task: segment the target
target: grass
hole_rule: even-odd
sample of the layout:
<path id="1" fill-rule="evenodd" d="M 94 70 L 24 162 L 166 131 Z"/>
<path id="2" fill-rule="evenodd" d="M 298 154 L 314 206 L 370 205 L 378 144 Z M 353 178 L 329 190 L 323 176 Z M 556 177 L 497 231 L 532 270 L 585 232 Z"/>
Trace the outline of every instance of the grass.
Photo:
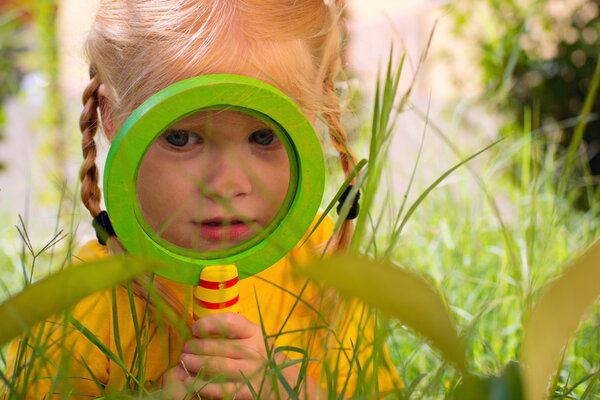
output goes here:
<path id="1" fill-rule="evenodd" d="M 468 340 L 469 357 L 474 363 L 473 368 L 481 373 L 498 375 L 508 361 L 518 359 L 525 318 L 546 283 L 560 273 L 567 262 L 573 260 L 600 235 L 598 212 L 598 191 L 573 180 L 573 165 L 578 145 L 560 154 L 552 135 L 541 135 L 526 127 L 522 132 L 517 131 L 489 151 L 485 162 L 470 170 L 465 168 L 454 173 L 452 181 L 439 188 L 420 204 L 400 241 L 390 258 L 409 268 L 426 273 L 437 287 L 446 294 L 447 301 Z M 567 349 L 556 392 L 593 399 L 600 391 L 597 385 L 597 375 L 600 370 L 598 344 L 600 307 L 596 306 Z M 440 363 L 437 353 L 409 338 L 402 327 L 398 327 L 398 333 L 393 335 L 389 347 L 405 381 L 420 381 L 415 398 L 427 397 L 438 398 L 447 396 L 456 378 L 453 370 Z M 589 196 L 592 207 L 586 211 L 577 210 L 572 204 L 582 194 Z M 385 245 L 392 231 L 374 231 L 371 240 Z M 388 193 L 385 198 L 400 198 L 401 194 L 392 195 Z M 445 134 L 439 127 L 433 127 L 437 134 Z M 588 118 L 584 111 L 581 122 Z"/>
<path id="2" fill-rule="evenodd" d="M 511 221 L 505 221 L 519 258 L 516 277 L 504 245 L 504 239 L 491 207 L 485 204 L 484 195 L 474 196 L 471 178 L 466 170 L 453 185 L 441 188 L 417 211 L 408 233 L 404 236 L 394 258 L 403 264 L 427 273 L 435 284 L 445 293 L 458 322 L 468 336 L 470 359 L 474 360 L 475 369 L 483 373 L 497 374 L 510 359 L 518 359 L 522 335 L 525 312 L 537 296 L 540 289 L 550 278 L 557 276 L 567 261 L 575 257 L 600 234 L 597 216 L 573 210 L 571 205 L 551 192 L 529 194 L 514 186 L 509 175 L 500 180 L 495 173 L 489 186 L 493 187 L 496 199 L 503 198 Z M 596 307 L 591 318 L 581 327 L 581 333 L 572 344 L 564 365 L 561 384 L 570 386 L 576 379 L 598 371 L 600 356 L 596 342 L 599 326 L 600 307 Z M 401 374 L 409 382 L 426 372 L 433 371 L 440 362 L 436 353 L 408 338 L 402 328 L 390 346 L 394 359 L 401 367 Z M 447 376 L 442 378 L 434 377 L 438 395 L 444 394 Z M 557 217 L 552 216 L 553 202 L 560 202 Z"/>
<path id="3" fill-rule="evenodd" d="M 567 150 L 560 149 L 557 131 L 545 126 L 534 126 L 539 118 L 525 110 L 527 124 L 490 149 L 477 164 L 454 171 L 450 180 L 445 173 L 420 193 L 410 207 L 406 203 L 416 170 L 407 172 L 408 187 L 403 194 L 392 185 L 385 185 L 391 172 L 385 156 L 389 147 L 377 145 L 389 140 L 387 122 L 392 126 L 397 114 L 391 111 L 389 96 L 398 78 L 394 71 L 388 69 L 386 90 L 377 93 L 371 139 L 371 149 L 364 195 L 363 211 L 353 243 L 356 248 L 379 259 L 390 259 L 410 270 L 426 274 L 433 284 L 443 293 L 468 344 L 468 359 L 472 360 L 470 369 L 484 375 L 510 377 L 510 361 L 520 359 L 524 326 L 531 311 L 547 284 L 561 273 L 567 263 L 576 259 L 600 234 L 598 211 L 599 191 L 592 186 L 572 178 L 583 168 L 579 143 L 574 143 Z M 442 361 L 437 351 L 408 334 L 405 326 L 398 323 L 387 342 L 394 362 L 414 398 L 443 398 L 456 396 L 454 389 L 461 378 L 455 369 Z M 595 398 L 600 392 L 598 385 L 599 360 L 598 341 L 600 307 L 596 305 L 563 355 L 562 367 L 554 382 L 557 397 Z M 458 157 L 457 166 L 469 160 L 452 143 L 444 129 L 431 124 L 425 113 L 423 125 L 442 137 Z M 597 87 L 593 84 L 575 130 L 580 132 L 584 128 Z M 586 196 L 591 208 L 583 212 L 573 205 L 581 195 Z M 336 287 L 351 290 L 353 284 L 330 281 Z M 400 103 L 396 112 L 405 112 Z M 415 168 L 420 158 L 420 150 L 416 157 Z M 556 320 L 557 327 L 566 321 Z M 415 322 L 407 324 L 415 330 Z M 380 107 L 381 98 L 387 106 Z M 545 335 L 554 336 L 551 329 Z M 594 83 L 600 75 L 596 71 Z"/>
<path id="4" fill-rule="evenodd" d="M 527 126 L 496 144 L 483 147 L 484 153 L 472 151 L 468 156 L 453 148 L 457 158 L 453 167 L 440 177 L 420 186 L 417 182 L 426 165 L 415 162 L 415 168 L 408 173 L 409 187 L 399 194 L 393 185 L 388 186 L 390 170 L 387 153 L 398 113 L 406 112 L 410 105 L 409 99 L 396 91 L 403 64 L 395 65 L 391 57 L 384 78 L 378 83 L 368 149 L 369 159 L 357 186 L 362 185 L 362 208 L 352 247 L 379 260 L 390 260 L 420 275 L 441 293 L 461 336 L 466 338 L 468 368 L 480 374 L 500 376 L 510 361 L 519 359 L 526 318 L 546 284 L 561 273 L 567 262 L 573 260 L 600 235 L 600 222 L 597 208 L 599 193 L 571 179 L 573 168 L 581 168 L 576 146 L 563 155 L 551 134 L 537 134 L 543 127 Z M 369 398 L 378 388 L 368 367 L 382 368 L 380 348 L 386 342 L 393 362 L 407 388 L 393 395 L 405 398 L 452 398 L 462 378 L 458 370 L 440 357 L 440 353 L 397 320 L 376 317 L 379 322 L 374 339 L 375 347 L 366 364 L 360 363 L 355 351 L 331 352 L 332 357 L 347 356 L 358 373 L 358 389 L 353 393 L 337 376 L 338 360 L 325 370 L 323 378 L 329 388 L 354 398 Z M 130 310 L 137 351 L 128 360 L 119 343 L 115 352 L 105 348 L 94 332 L 86 328 L 76 314 L 63 304 L 66 325 L 50 325 L 26 335 L 19 352 L 23 373 L 33 378 L 30 387 L 45 376 L 36 363 L 30 363 L 32 357 L 43 364 L 50 331 L 59 342 L 68 328 L 75 328 L 123 371 L 126 380 L 106 398 L 158 398 L 145 383 L 148 378 L 143 363 L 149 356 L 146 344 L 159 334 L 161 326 L 148 324 L 148 318 L 153 312 L 163 313 L 161 318 L 176 324 L 177 317 L 155 296 L 152 311 L 149 303 L 139 300 L 130 284 L 111 293 L 120 310 Z M 563 364 L 555 385 L 558 398 L 594 399 L 600 392 L 600 307 L 596 305 L 566 349 Z M 15 268 L 2 274 L 2 281 L 12 293 L 14 285 L 31 288 L 39 262 L 65 266 L 75 243 L 56 231 L 43 245 L 37 246 L 28 235 L 26 223 L 16 229 L 23 242 L 20 257 L 6 251 Z M 63 347 L 52 386 L 58 391 L 68 390 L 66 376 L 73 361 L 67 348 Z M 280 382 L 285 394 L 293 398 L 299 387 L 293 387 L 281 374 L 281 366 L 274 362 L 274 348 L 269 348 L 270 368 L 263 381 L 270 379 Z M 302 348 L 286 348 L 302 366 L 300 379 L 306 375 L 311 353 Z M 327 302 L 315 309 L 315 332 L 326 326 Z M 451 135 L 425 117 L 423 121 L 423 134 Z M 592 208 L 583 212 L 572 205 L 581 192 L 590 197 Z M 15 384 L 6 399 L 23 397 L 23 387 Z M 343 340 L 335 331 L 326 331 L 332 343 L 341 345 Z M 113 329 L 123 329 L 115 307 L 112 315 Z M 99 377 L 91 376 L 92 382 L 103 392 Z M 369 312 L 364 308 L 360 324 L 364 325 Z M 1 377 L 12 384 L 4 367 Z M 83 359 L 82 368 L 92 368 Z M 298 299 L 297 306 L 309 306 Z M 279 332 L 284 332 L 285 320 Z M 5 363 L 6 346 L 2 354 Z"/>

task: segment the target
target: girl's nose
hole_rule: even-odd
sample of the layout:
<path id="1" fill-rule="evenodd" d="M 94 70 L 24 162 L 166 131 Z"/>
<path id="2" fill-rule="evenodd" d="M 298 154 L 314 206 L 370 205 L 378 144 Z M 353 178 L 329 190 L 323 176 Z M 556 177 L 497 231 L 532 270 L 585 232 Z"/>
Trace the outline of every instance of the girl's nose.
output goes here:
<path id="1" fill-rule="evenodd" d="M 243 156 L 232 151 L 216 151 L 207 161 L 205 179 L 205 184 L 209 194 L 214 194 L 216 198 L 232 199 L 247 195 L 251 192 L 252 188 L 250 165 L 247 165 Z"/>

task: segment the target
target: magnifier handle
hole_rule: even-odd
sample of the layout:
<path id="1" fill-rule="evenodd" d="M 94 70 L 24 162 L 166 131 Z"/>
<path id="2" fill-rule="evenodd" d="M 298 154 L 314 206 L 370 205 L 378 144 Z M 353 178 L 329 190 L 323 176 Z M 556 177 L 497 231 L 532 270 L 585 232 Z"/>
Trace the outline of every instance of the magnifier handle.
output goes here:
<path id="1" fill-rule="evenodd" d="M 202 269 L 198 285 L 194 289 L 194 303 L 193 308 L 194 320 L 207 315 L 224 312 L 238 312 L 239 306 L 239 293 L 238 272 L 235 265 L 216 265 L 214 266 L 207 266 Z"/>

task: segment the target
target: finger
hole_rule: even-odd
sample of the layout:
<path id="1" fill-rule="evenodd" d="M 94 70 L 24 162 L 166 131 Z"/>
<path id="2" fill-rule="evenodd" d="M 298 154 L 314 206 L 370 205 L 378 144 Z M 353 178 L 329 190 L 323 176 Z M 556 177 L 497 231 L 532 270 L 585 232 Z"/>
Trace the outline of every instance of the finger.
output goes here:
<path id="1" fill-rule="evenodd" d="M 259 334 L 263 335 L 259 326 L 253 323 L 243 316 L 237 313 L 218 313 L 203 317 L 197 320 L 192 327 L 192 331 L 193 335 L 200 338 L 215 337 L 220 337 L 234 339 L 244 339 Z"/>
<path id="2" fill-rule="evenodd" d="M 193 339 L 186 342 L 182 348 L 182 353 L 187 353 L 206 356 L 214 356 L 231 358 L 235 359 L 252 358 L 258 358 L 260 355 L 257 350 L 249 347 L 251 344 L 248 340 L 240 339 L 209 338 L 205 339 Z"/>
<path id="3" fill-rule="evenodd" d="M 187 381 L 189 375 L 180 365 L 167 370 L 158 384 L 166 398 L 174 400 L 178 400 L 186 398 L 188 386 Z"/>
<path id="4" fill-rule="evenodd" d="M 166 371 L 162 377 L 161 382 L 164 385 L 176 382 L 183 382 L 188 375 L 181 365 L 172 368 Z"/>
<path id="5" fill-rule="evenodd" d="M 246 383 L 234 382 L 225 382 L 217 383 L 212 381 L 199 378 L 194 379 L 190 378 L 188 382 L 189 387 L 187 392 L 190 394 L 194 394 L 203 399 L 226 399 L 249 400 L 254 398 Z"/>
<path id="6" fill-rule="evenodd" d="M 253 363 L 246 360 L 241 360 L 222 357 L 206 357 L 187 353 L 183 353 L 180 357 L 183 367 L 192 377 L 198 375 L 204 377 L 223 379 L 230 381 L 243 381 L 242 373 L 239 372 L 243 370 L 245 376 L 250 375 L 255 376 L 262 366 L 262 363 Z"/>

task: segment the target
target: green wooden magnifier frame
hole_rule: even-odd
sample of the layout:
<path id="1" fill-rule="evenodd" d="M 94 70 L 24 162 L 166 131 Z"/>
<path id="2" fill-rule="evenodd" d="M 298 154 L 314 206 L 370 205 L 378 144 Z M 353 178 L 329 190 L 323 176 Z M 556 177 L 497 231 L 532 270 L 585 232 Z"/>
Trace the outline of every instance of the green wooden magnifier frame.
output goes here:
<path id="1" fill-rule="evenodd" d="M 236 264 L 241 280 L 265 269 L 283 257 L 303 238 L 312 223 L 320 205 L 324 188 L 324 161 L 321 146 L 313 127 L 299 107 L 285 94 L 267 83 L 245 76 L 221 74 L 200 76 L 177 82 L 152 96 L 133 112 L 123 125 L 112 142 L 106 162 L 104 176 L 104 196 L 107 209 L 116 234 L 129 253 L 148 256 L 164 262 L 165 268 L 154 272 L 171 280 L 191 284 L 197 284 L 202 268 L 209 265 Z M 198 251 L 179 247 L 161 238 L 151 229 L 143 218 L 137 195 L 137 179 L 139 168 L 145 154 L 154 141 L 169 127 L 181 119 L 198 112 L 213 109 L 224 109 L 240 111 L 262 120 L 274 130 L 287 150 L 290 167 L 290 181 L 287 195 L 282 207 L 269 226 L 245 242 L 228 248 L 214 251 Z"/>

